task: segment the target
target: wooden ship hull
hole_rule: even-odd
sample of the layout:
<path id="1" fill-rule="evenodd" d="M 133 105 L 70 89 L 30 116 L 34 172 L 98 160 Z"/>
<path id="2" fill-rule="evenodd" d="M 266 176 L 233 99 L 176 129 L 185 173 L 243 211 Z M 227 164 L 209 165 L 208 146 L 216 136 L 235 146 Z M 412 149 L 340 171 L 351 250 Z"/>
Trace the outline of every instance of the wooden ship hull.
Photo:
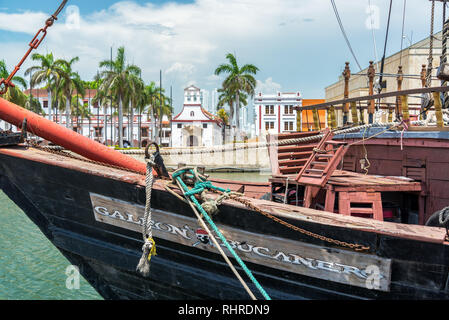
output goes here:
<path id="1" fill-rule="evenodd" d="M 81 273 L 105 299 L 249 299 L 248 295 L 211 244 L 197 236 L 198 222 L 187 204 L 165 190 L 163 180 L 156 180 L 152 193 L 153 231 L 157 247 L 157 255 L 151 259 L 151 277 L 145 278 L 135 271 L 142 252 L 141 222 L 145 203 L 145 180 L 144 176 L 22 146 L 0 148 L 0 187 L 28 216 L 63 255 L 80 268 Z M 269 185 L 253 184 L 247 187 L 252 190 L 254 198 L 244 198 L 253 205 L 292 225 L 329 238 L 366 247 L 364 251 L 358 251 L 298 232 L 232 200 L 225 200 L 214 220 L 240 256 L 272 299 L 449 299 L 448 277 L 449 257 L 446 229 L 402 224 L 343 215 L 256 199 L 269 189 Z M 237 189 L 245 184 L 234 183 L 233 188 Z"/>

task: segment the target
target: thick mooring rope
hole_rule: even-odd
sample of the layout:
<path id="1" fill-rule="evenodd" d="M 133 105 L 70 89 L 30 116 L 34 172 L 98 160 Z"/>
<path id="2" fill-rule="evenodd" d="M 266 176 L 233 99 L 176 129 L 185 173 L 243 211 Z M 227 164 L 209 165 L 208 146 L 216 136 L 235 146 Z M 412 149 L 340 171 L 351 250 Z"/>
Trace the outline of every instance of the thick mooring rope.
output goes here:
<path id="1" fill-rule="evenodd" d="M 154 155 L 149 159 L 147 159 L 146 178 L 146 202 L 145 207 L 144 220 L 142 226 L 142 234 L 144 242 L 142 249 L 143 253 L 136 270 L 141 273 L 144 277 L 148 277 L 150 273 L 150 261 L 152 256 L 156 254 L 156 247 L 152 232 L 151 221 L 152 216 L 151 213 L 151 197 L 154 180 L 153 167 L 155 166 L 154 159 Z"/>
<path id="2" fill-rule="evenodd" d="M 324 134 L 319 134 L 313 136 L 281 140 L 278 140 L 270 142 L 255 143 L 241 144 L 237 146 L 233 145 L 213 147 L 209 148 L 175 151 L 163 151 L 159 153 L 163 156 L 168 156 L 192 154 L 206 154 L 241 150 L 254 149 L 259 149 L 280 146 L 309 142 L 320 141 L 324 136 Z M 386 123 L 384 124 L 374 123 L 372 124 L 367 124 L 355 127 L 334 131 L 335 135 L 351 133 L 366 129 L 373 127 L 381 127 L 388 126 L 392 127 L 398 125 L 398 123 Z M 140 155 L 146 152 L 143 150 L 120 150 L 121 153 L 131 155 Z"/>

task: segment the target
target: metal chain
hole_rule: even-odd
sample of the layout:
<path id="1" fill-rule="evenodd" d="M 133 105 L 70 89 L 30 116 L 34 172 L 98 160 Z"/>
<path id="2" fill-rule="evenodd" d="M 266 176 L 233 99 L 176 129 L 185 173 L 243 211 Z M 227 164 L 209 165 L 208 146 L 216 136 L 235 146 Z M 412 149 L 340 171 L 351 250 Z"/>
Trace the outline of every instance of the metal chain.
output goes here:
<path id="1" fill-rule="evenodd" d="M 58 16 L 65 6 L 68 0 L 64 0 L 58 8 L 53 15 L 52 15 L 46 20 L 45 27 L 41 28 L 36 34 L 29 44 L 29 48 L 22 59 L 14 69 L 10 75 L 5 80 L 4 78 L 0 79 L 0 95 L 5 95 L 9 87 L 14 87 L 15 85 L 11 82 L 14 77 L 31 52 L 39 47 L 39 46 L 47 35 L 47 29 L 53 25 Z"/>
<path id="2" fill-rule="evenodd" d="M 298 227 L 293 225 L 262 210 L 254 205 L 249 201 L 242 198 L 236 195 L 230 194 L 229 198 L 238 202 L 244 205 L 251 210 L 255 211 L 276 222 L 282 225 L 295 231 L 317 239 L 343 247 L 349 248 L 359 252 L 367 251 L 371 250 L 369 246 L 362 246 L 364 245 L 350 243 L 334 239 L 317 234 Z M 220 194 L 220 192 L 212 190 L 210 191 L 215 193 Z"/>
<path id="3" fill-rule="evenodd" d="M 259 213 L 276 222 L 289 228 L 293 230 L 317 239 L 343 247 L 347 247 L 356 251 L 366 251 L 370 250 L 370 247 L 359 245 L 361 244 L 354 244 L 334 239 L 320 235 L 314 233 L 295 226 L 276 217 L 264 211 L 257 207 L 247 200 L 243 199 L 238 194 L 232 193 L 226 195 L 231 199 L 241 203 L 250 209 Z M 62 151 L 55 150 L 51 148 L 39 146 L 36 142 L 32 141 L 28 141 L 31 147 L 40 150 L 57 155 L 58 155 L 89 163 L 91 163 L 116 169 L 130 172 L 135 173 L 141 175 L 142 173 L 132 170 L 96 161 L 80 158 L 72 155 L 66 152 Z M 217 191 L 212 190 L 210 191 L 219 194 L 224 194 Z"/>

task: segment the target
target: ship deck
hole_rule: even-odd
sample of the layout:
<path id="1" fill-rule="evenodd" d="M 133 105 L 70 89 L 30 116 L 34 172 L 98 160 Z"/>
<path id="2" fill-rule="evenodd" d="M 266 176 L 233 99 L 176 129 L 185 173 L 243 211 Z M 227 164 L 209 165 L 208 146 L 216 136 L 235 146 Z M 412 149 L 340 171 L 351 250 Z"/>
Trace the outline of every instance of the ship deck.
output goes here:
<path id="1" fill-rule="evenodd" d="M 243 198 L 251 204 L 266 212 L 282 219 L 291 219 L 313 223 L 362 231 L 388 236 L 434 243 L 447 244 L 446 239 L 446 230 L 442 228 L 428 227 L 417 225 L 410 225 L 379 221 L 357 217 L 340 215 L 329 212 L 294 206 L 246 197 Z M 71 170 L 78 171 L 90 175 L 94 175 L 116 180 L 127 183 L 137 185 L 140 187 L 145 187 L 145 176 L 118 169 L 107 167 L 102 165 L 66 157 L 62 155 L 55 154 L 32 148 L 21 146 L 15 147 L 0 148 L 0 158 L 5 157 L 20 158 L 28 161 L 37 162 L 50 166 L 56 166 Z M 232 200 L 225 200 L 223 204 L 242 209 L 247 209 L 244 205 Z M 165 191 L 166 182 L 161 180 L 156 180 L 153 188 L 161 191 Z M 237 188 L 246 183 L 240 182 L 234 182 L 234 188 Z M 222 181 L 223 185 L 228 186 L 233 186 Z M 248 184 L 254 186 L 254 183 Z M 209 197 L 214 198 L 212 194 Z"/>

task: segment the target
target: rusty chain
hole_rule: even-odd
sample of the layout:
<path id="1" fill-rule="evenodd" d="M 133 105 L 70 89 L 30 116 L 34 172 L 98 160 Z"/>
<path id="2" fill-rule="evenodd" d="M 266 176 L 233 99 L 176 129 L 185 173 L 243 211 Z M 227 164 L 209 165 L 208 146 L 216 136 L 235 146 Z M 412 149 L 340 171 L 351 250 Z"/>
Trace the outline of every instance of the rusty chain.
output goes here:
<path id="1" fill-rule="evenodd" d="M 262 210 L 254 205 L 249 201 L 241 198 L 241 196 L 232 193 L 225 196 L 244 205 L 249 209 L 259 213 L 272 220 L 280 224 L 297 232 L 299 232 L 308 236 L 319 240 L 337 245 L 337 246 L 349 248 L 359 252 L 369 251 L 371 247 L 346 242 L 334 239 L 317 234 L 295 226 L 269 213 Z M 60 156 L 62 156 L 81 161 L 120 170 L 142 175 L 142 173 L 137 171 L 108 164 L 75 156 L 67 152 L 47 147 L 39 146 L 34 140 L 27 140 L 28 146 L 40 150 Z M 209 190 L 212 192 L 221 195 L 225 193 L 214 190 Z"/>
<path id="2" fill-rule="evenodd" d="M 68 0 L 63 0 L 61 4 L 58 8 L 53 15 L 52 15 L 46 20 L 45 27 L 41 28 L 36 34 L 29 44 L 29 48 L 30 47 L 18 64 L 11 73 L 6 79 L 2 78 L 0 80 L 0 95 L 3 95 L 7 93 L 9 87 L 15 87 L 15 85 L 11 82 L 12 80 L 32 51 L 33 50 L 37 49 L 47 35 L 47 29 L 53 25 L 58 16 L 65 6 Z"/>
<path id="3" fill-rule="evenodd" d="M 317 234 L 295 226 L 262 210 L 251 203 L 250 201 L 246 200 L 235 194 L 229 194 L 227 197 L 244 205 L 251 210 L 255 211 L 276 222 L 288 228 L 319 240 L 337 245 L 337 246 L 349 248 L 359 252 L 369 251 L 371 247 L 346 242 L 334 239 Z M 140 172 L 100 162 L 78 157 L 63 151 L 57 150 L 47 147 L 40 146 L 30 139 L 28 143 L 30 147 L 50 153 L 57 155 L 66 157 L 85 162 L 120 170 L 142 175 L 142 173 Z M 224 194 L 218 191 L 210 190 L 212 192 L 222 195 Z"/>
<path id="4" fill-rule="evenodd" d="M 334 244 L 338 246 L 349 248 L 359 252 L 369 251 L 371 247 L 346 242 L 334 239 L 317 234 L 298 227 L 291 224 L 269 213 L 262 210 L 251 203 L 250 201 L 243 199 L 236 195 L 231 194 L 228 198 L 240 203 L 244 205 L 249 209 L 255 211 L 276 222 L 282 225 L 295 231 L 306 235 L 313 238 L 318 239 L 322 241 Z M 215 193 L 222 194 L 218 191 L 210 190 Z"/>

